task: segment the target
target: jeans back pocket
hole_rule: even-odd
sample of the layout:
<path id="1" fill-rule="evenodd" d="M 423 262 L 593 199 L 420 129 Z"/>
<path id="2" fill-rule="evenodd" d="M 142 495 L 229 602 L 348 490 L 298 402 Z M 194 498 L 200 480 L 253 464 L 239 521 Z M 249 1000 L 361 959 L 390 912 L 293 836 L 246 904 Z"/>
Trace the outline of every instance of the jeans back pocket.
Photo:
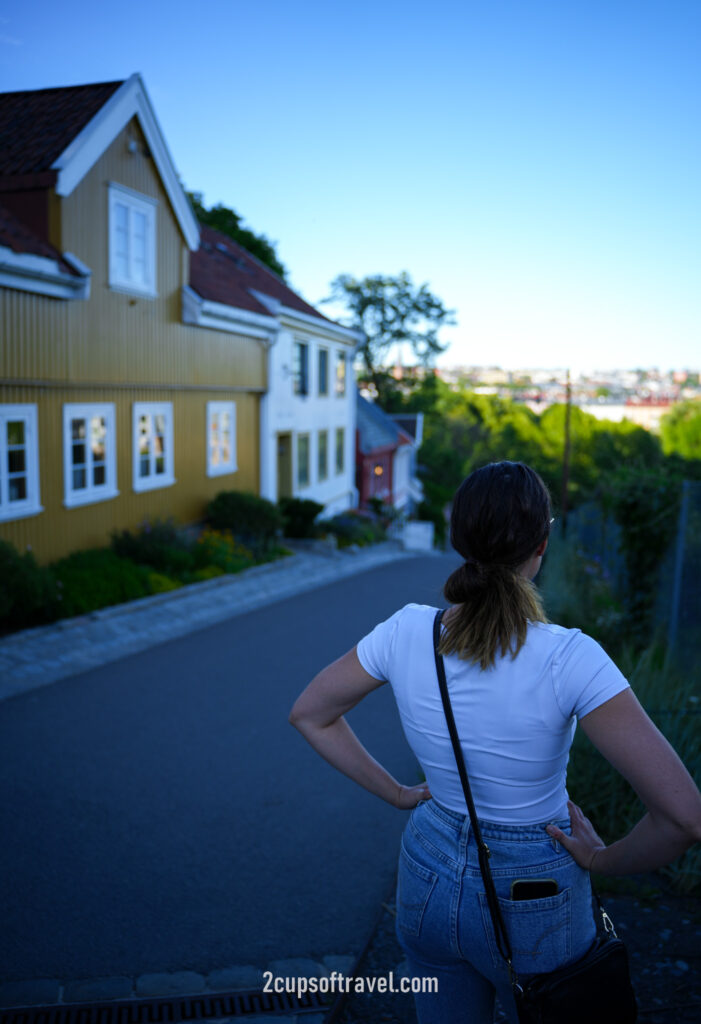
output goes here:
<path id="1" fill-rule="evenodd" d="M 425 867 L 413 859 L 406 851 L 403 844 L 400 851 L 397 885 L 397 928 L 408 934 L 418 935 L 429 898 L 438 878 L 437 873 Z"/>
<path id="2" fill-rule="evenodd" d="M 499 897 L 498 902 L 512 950 L 514 968 L 517 973 L 525 975 L 548 972 L 566 964 L 571 957 L 571 891 L 568 887 L 555 896 L 539 899 L 515 901 Z M 483 922 L 491 955 L 496 967 L 504 967 L 504 961 L 497 946 L 486 894 L 479 892 L 479 898 Z"/>

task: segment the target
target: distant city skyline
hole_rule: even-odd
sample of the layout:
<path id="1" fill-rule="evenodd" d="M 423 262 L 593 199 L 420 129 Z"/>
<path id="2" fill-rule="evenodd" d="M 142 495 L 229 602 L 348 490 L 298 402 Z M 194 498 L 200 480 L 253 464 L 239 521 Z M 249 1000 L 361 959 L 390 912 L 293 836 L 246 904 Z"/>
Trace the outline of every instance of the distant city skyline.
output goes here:
<path id="1" fill-rule="evenodd" d="M 117 12 L 83 0 L 5 7 L 0 19 L 0 89 L 7 91 L 121 79 L 140 71 L 185 187 L 234 208 L 251 228 L 275 241 L 293 287 L 317 306 L 338 273 L 394 275 L 405 269 L 455 310 L 458 325 L 442 333 L 451 346 L 438 365 L 496 363 L 505 366 L 570 366 L 571 371 L 639 367 L 698 369 L 701 362 L 701 195 L 697 176 L 701 164 L 699 52 L 701 5 L 675 0 L 666 3 L 503 0 L 499 5 L 421 4 L 359 0 L 350 10 L 312 1 L 290 6 L 275 0 L 262 7 L 212 0 L 194 9 L 180 0 L 147 4 L 124 0 Z"/>

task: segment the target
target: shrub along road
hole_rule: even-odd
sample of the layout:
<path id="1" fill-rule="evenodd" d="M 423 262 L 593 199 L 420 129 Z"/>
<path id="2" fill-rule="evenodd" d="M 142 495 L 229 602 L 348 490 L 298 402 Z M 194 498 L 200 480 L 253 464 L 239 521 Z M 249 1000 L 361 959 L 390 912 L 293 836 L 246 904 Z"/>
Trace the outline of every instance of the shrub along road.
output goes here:
<path id="1" fill-rule="evenodd" d="M 6 764 L 0 780 L 0 899 L 3 911 L 0 945 L 2 980 L 94 978 L 189 970 L 203 974 L 233 964 L 263 965 L 276 958 L 360 953 L 391 883 L 404 815 L 365 793 L 324 764 L 287 723 L 287 712 L 297 694 L 319 668 L 348 649 L 372 626 L 405 602 L 440 603 L 440 586 L 455 563 L 449 555 L 406 558 L 290 598 L 0 703 L 0 742 Z M 417 767 L 403 737 L 391 693 L 384 687 L 349 716 L 364 742 L 401 780 L 418 781 Z"/>

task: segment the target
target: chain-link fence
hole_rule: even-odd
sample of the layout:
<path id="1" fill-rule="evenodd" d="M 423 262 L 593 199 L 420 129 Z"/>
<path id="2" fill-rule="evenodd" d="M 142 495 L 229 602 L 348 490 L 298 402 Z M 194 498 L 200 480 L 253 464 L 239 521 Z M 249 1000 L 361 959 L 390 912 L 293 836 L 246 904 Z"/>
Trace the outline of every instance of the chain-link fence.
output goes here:
<path id="1" fill-rule="evenodd" d="M 669 653 L 679 665 L 689 670 L 699 663 L 701 652 L 701 482 L 684 481 L 683 485 L 676 534 L 661 564 L 654 618 L 657 628 L 666 636 Z M 592 503 L 581 506 L 569 515 L 567 526 L 568 538 L 589 557 L 595 559 L 606 569 L 613 591 L 623 598 L 627 587 L 627 574 L 619 543 L 620 529 L 612 518 L 605 516 L 599 504 Z"/>

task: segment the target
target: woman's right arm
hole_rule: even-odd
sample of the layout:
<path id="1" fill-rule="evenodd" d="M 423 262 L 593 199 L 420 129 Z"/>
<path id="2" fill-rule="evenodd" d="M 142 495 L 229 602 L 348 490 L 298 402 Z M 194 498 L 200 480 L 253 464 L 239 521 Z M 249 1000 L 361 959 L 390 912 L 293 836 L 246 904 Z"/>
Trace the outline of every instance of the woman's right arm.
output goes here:
<path id="1" fill-rule="evenodd" d="M 554 826 L 548 826 L 549 834 L 560 841 L 582 867 L 607 875 L 633 874 L 653 870 L 671 862 L 701 839 L 701 794 L 679 757 L 648 716 L 631 690 L 626 689 L 580 719 L 579 723 L 590 740 L 611 764 L 630 783 L 646 808 L 646 813 L 625 838 L 605 846 L 581 811 L 574 806 L 571 813 L 572 835 L 568 836 Z"/>

